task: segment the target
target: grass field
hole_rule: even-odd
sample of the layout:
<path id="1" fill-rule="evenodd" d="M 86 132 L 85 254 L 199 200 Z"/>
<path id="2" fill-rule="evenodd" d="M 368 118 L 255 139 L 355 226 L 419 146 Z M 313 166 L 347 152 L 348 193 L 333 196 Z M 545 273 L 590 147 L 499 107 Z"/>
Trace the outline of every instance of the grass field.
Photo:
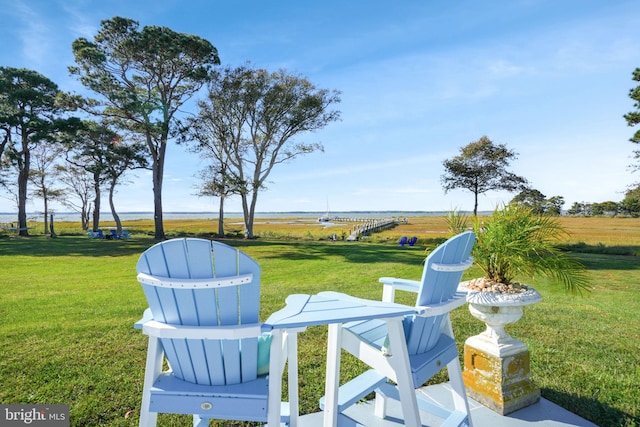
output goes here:
<path id="1" fill-rule="evenodd" d="M 146 338 L 133 327 L 147 305 L 135 277 L 135 264 L 140 253 L 155 242 L 149 235 L 153 228 L 151 221 L 134 221 L 124 225 L 133 227 L 133 239 L 124 241 L 88 240 L 75 224 L 56 223 L 57 240 L 41 236 L 0 238 L 0 337 L 0 403 L 70 404 L 72 426 L 137 426 L 146 348 Z M 560 243 L 577 252 L 589 271 L 593 290 L 587 297 L 573 297 L 539 277 L 528 281 L 542 293 L 544 300 L 526 309 L 524 318 L 509 328 L 510 333 L 527 344 L 531 352 L 532 377 L 546 398 L 601 426 L 640 426 L 640 353 L 638 349 L 640 316 L 640 220 L 609 218 L 563 218 L 564 225 L 572 234 Z M 446 223 L 442 217 L 420 217 L 360 242 L 326 242 L 326 234 L 341 232 L 287 218 L 256 225 L 257 240 L 225 239 L 257 260 L 262 267 L 262 319 L 283 306 L 286 295 L 333 290 L 369 298 L 379 298 L 382 292 L 376 280 L 383 275 L 419 279 L 426 247 L 433 247 L 446 236 Z M 324 384 L 326 328 L 316 326 L 300 336 L 301 413 L 317 411 Z M 210 221 L 166 221 L 165 228 L 169 237 L 190 235 L 209 236 L 218 226 Z M 453 313 L 452 318 L 461 353 L 463 340 L 482 331 L 484 326 L 463 307 Z M 342 367 L 343 380 L 356 375 L 363 366 L 345 355 Z M 399 248 L 396 243 L 400 235 L 418 235 L 420 246 Z M 159 425 L 188 426 L 190 419 L 162 415 Z M 411 304 L 413 296 L 400 294 L 398 301 Z M 228 224 L 229 233 L 242 226 Z M 480 275 L 474 268 L 465 277 Z"/>

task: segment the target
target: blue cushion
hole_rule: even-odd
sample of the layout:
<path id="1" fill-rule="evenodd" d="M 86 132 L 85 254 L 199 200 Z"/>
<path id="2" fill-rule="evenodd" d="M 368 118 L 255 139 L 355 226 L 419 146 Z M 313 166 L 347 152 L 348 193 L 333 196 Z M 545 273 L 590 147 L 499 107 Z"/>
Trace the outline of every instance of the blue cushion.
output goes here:
<path id="1" fill-rule="evenodd" d="M 257 375 L 264 375 L 268 374 L 269 370 L 270 354 L 270 347 L 272 338 L 271 334 L 266 333 L 258 338 L 258 360 Z"/>

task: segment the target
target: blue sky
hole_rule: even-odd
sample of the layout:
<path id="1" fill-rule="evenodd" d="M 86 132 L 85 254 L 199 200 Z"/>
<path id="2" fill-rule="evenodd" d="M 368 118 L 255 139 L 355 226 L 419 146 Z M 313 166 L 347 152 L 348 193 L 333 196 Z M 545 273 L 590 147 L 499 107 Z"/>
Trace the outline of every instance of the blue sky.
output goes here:
<path id="1" fill-rule="evenodd" d="M 621 116 L 634 108 L 627 92 L 638 83 L 631 80 L 631 72 L 640 65 L 640 10 L 637 1 L 598 0 L 372 1 L 150 0 L 0 0 L 0 65 L 34 69 L 56 82 L 62 90 L 84 93 L 83 87 L 68 75 L 67 67 L 74 64 L 70 44 L 78 37 L 94 38 L 102 20 L 118 15 L 140 21 L 140 26 L 159 25 L 206 38 L 218 49 L 223 66 L 237 66 L 249 61 L 257 67 L 303 75 L 319 87 L 342 91 L 342 119 L 315 133 L 303 135 L 298 140 L 323 143 L 326 152 L 308 155 L 274 169 L 267 190 L 259 195 L 257 211 L 324 211 L 328 200 L 331 211 L 364 210 L 473 210 L 473 194 L 462 189 L 444 193 L 440 182 L 443 161 L 458 154 L 460 148 L 485 135 L 519 153 L 511 168 L 547 196 L 564 196 L 567 209 L 575 202 L 621 201 L 628 186 L 639 179 L 628 168 L 635 145 L 628 141 L 634 132 Z M 205 165 L 194 155 L 172 143 L 167 155 L 163 201 L 165 211 L 217 211 L 217 200 L 195 197 L 196 173 Z M 117 192 L 115 205 L 119 211 L 151 211 L 153 198 L 149 173 L 138 172 Z M 493 191 L 480 196 L 480 210 L 490 210 L 515 195 Z M 12 211 L 11 201 L 0 198 L 0 211 Z M 227 203 L 228 211 L 241 211 L 238 199 Z M 39 200 L 29 210 L 41 210 Z"/>

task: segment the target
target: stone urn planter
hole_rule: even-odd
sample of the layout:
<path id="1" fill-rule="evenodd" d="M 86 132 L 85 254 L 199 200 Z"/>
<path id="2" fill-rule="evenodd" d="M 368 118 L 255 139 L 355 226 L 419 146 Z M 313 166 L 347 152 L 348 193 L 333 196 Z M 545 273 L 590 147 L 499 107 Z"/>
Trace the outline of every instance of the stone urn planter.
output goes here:
<path id="1" fill-rule="evenodd" d="M 535 289 L 518 283 L 518 278 L 526 279 L 538 275 L 546 276 L 565 286 L 568 291 L 575 293 L 588 289 L 588 280 L 584 266 L 572 255 L 559 249 L 557 245 L 558 238 L 566 233 L 555 217 L 538 214 L 522 203 L 511 203 L 498 208 L 489 217 L 475 217 L 473 223 L 476 240 L 472 253 L 475 265 L 483 271 L 484 277 L 461 284 L 459 291 L 466 292 L 471 314 L 486 324 L 486 330 L 480 334 L 467 339 L 464 348 L 464 366 L 463 377 L 468 395 L 480 403 L 503 415 L 510 413 L 536 402 L 540 397 L 540 390 L 531 382 L 529 352 L 525 344 L 512 338 L 505 330 L 505 326 L 519 320 L 523 314 L 523 307 L 541 301 L 541 296 Z M 454 212 L 449 218 L 450 229 L 467 228 L 465 217 Z"/>
<path id="2" fill-rule="evenodd" d="M 534 288 L 518 285 L 517 291 L 505 292 L 479 291 L 476 283 L 485 279 L 478 279 L 462 283 L 459 290 L 467 293 L 467 299 L 470 313 L 479 320 L 485 323 L 487 327 L 485 331 L 466 340 L 464 348 L 464 366 L 463 377 L 468 395 L 480 403 L 500 414 L 505 415 L 537 402 L 540 398 L 540 391 L 530 379 L 530 362 L 529 351 L 524 343 L 513 338 L 505 331 L 505 326 L 519 320 L 523 315 L 523 307 L 540 301 L 542 297 Z"/>

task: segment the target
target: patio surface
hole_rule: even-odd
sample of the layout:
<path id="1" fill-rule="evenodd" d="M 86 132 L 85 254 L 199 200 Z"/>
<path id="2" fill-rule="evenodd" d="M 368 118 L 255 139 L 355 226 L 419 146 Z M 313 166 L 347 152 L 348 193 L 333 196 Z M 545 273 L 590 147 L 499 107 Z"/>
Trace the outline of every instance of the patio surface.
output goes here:
<path id="1" fill-rule="evenodd" d="M 531 426 L 540 427 L 563 426 L 598 427 L 598 426 L 574 414 L 543 398 L 537 403 L 503 417 L 473 400 L 469 399 L 471 410 L 471 416 L 474 427 L 518 427 Z M 373 401 L 351 406 L 345 413 L 357 422 L 353 426 L 361 425 L 367 427 L 396 427 L 404 425 L 399 404 L 393 401 L 389 406 L 388 416 L 384 419 L 379 419 L 373 415 Z M 450 398 L 449 385 L 445 383 L 426 387 L 416 391 L 432 400 L 445 403 L 449 407 Z M 298 424 L 302 427 L 322 427 L 323 412 L 318 412 L 301 416 Z M 441 420 L 421 412 L 423 426 L 437 426 L 441 425 Z"/>

